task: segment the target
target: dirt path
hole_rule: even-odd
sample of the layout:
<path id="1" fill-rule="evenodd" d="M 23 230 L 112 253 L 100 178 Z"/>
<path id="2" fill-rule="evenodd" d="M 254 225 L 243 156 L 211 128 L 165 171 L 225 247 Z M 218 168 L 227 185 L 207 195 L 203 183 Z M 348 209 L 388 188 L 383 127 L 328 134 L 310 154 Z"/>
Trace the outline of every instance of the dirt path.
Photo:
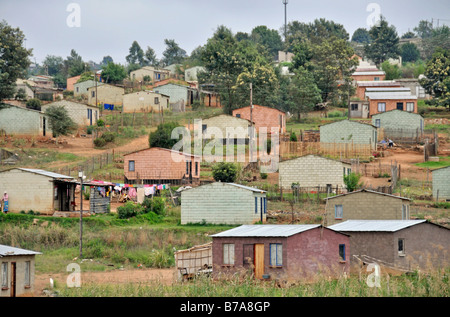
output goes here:
<path id="1" fill-rule="evenodd" d="M 170 285 L 177 280 L 177 274 L 174 268 L 167 269 L 139 269 L 115 270 L 104 272 L 89 272 L 81 273 L 81 285 L 94 283 L 95 284 L 126 284 L 131 283 L 150 284 L 156 282 L 166 285 Z M 35 296 L 39 296 L 43 295 L 43 290 L 50 288 L 50 278 L 52 278 L 55 284 L 59 286 L 66 285 L 70 272 L 66 273 L 48 274 L 36 274 L 35 279 Z"/>

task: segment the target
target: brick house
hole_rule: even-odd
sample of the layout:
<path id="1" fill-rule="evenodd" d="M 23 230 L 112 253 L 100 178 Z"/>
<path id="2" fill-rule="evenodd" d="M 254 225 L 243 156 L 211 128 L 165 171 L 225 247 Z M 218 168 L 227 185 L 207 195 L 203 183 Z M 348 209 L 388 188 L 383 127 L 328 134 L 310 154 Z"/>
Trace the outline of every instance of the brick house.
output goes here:
<path id="1" fill-rule="evenodd" d="M 234 274 L 238 273 L 253 274 L 258 279 L 304 279 L 316 277 L 319 271 L 329 276 L 333 275 L 338 276 L 349 271 L 350 253 L 350 241 L 348 235 L 334 231 L 317 224 L 311 225 L 245 225 L 213 235 L 212 255 L 213 271 L 214 276 L 219 276 L 223 274 Z"/>
<path id="2" fill-rule="evenodd" d="M 416 113 L 418 112 L 417 105 L 417 97 L 411 94 L 410 88 L 401 87 L 403 88 L 366 88 L 366 98 L 369 103 L 369 118 L 375 114 L 385 112 L 396 109 L 399 110 Z"/>
<path id="3" fill-rule="evenodd" d="M 416 137 L 422 135 L 424 128 L 424 118 L 419 114 L 395 109 L 385 112 L 372 115 L 372 124 L 378 128 L 383 129 L 384 136 L 394 139 L 398 136 L 407 136 Z"/>
<path id="4" fill-rule="evenodd" d="M 151 91 L 140 91 L 136 92 L 123 95 L 123 112 L 127 113 L 140 112 L 159 112 L 170 109 L 169 108 L 170 97 L 165 95 L 156 93 Z"/>
<path id="5" fill-rule="evenodd" d="M 450 166 L 447 167 L 444 167 L 432 170 L 432 191 L 434 199 L 445 200 L 450 200 Z"/>
<path id="6" fill-rule="evenodd" d="M 365 99 L 366 88 L 384 88 L 388 87 L 393 88 L 400 88 L 402 87 L 400 83 L 392 80 L 381 80 L 379 81 L 357 81 L 356 84 L 356 88 L 355 97 L 361 100 Z"/>
<path id="7" fill-rule="evenodd" d="M 403 197 L 387 194 L 365 189 L 364 189 L 326 198 L 326 221 L 327 225 L 331 225 L 352 219 L 371 220 L 406 220 L 410 219 L 410 199 Z"/>
<path id="8" fill-rule="evenodd" d="M 41 109 L 44 113 L 50 106 L 63 107 L 66 109 L 69 116 L 77 125 L 82 126 L 91 125 L 95 125 L 99 117 L 99 108 L 95 106 L 88 105 L 76 102 L 65 100 L 50 103 L 42 106 Z"/>
<path id="9" fill-rule="evenodd" d="M 130 184 L 179 183 L 199 183 L 200 179 L 200 169 L 201 157 L 194 155 L 163 148 L 155 147 L 130 153 L 124 156 L 124 182 Z"/>
<path id="10" fill-rule="evenodd" d="M 121 106 L 123 103 L 123 96 L 125 91 L 122 87 L 106 84 L 102 84 L 104 85 L 89 87 L 87 90 L 88 100 L 88 104 L 91 105 L 101 104 L 110 104 L 116 106 Z"/>
<path id="11" fill-rule="evenodd" d="M 376 150 L 378 134 L 377 136 L 377 128 L 371 124 L 367 124 L 355 121 L 346 120 L 342 120 L 320 126 L 320 142 L 326 144 L 336 143 L 359 144 L 365 144 L 369 145 L 374 150 Z"/>
<path id="12" fill-rule="evenodd" d="M 51 136 L 51 128 L 47 117 L 44 112 L 30 109 L 8 104 L 0 104 L 0 130 L 3 130 L 6 134 L 20 136 Z"/>
<path id="13" fill-rule="evenodd" d="M 74 86 L 81 77 L 81 75 L 80 75 L 72 77 L 68 78 L 67 77 L 66 84 L 66 90 L 69 91 L 74 91 Z"/>
<path id="14" fill-rule="evenodd" d="M 236 117 L 245 119 L 250 120 L 254 122 L 257 133 L 259 133 L 261 128 L 266 128 L 267 134 L 271 133 L 273 127 L 279 132 L 282 133 L 286 133 L 286 115 L 283 111 L 273 108 L 257 105 L 253 105 L 252 111 L 249 106 L 233 110 L 232 115 Z M 252 112 L 251 116 L 250 112 Z"/>
<path id="15" fill-rule="evenodd" d="M 14 297 L 33 296 L 35 290 L 34 286 L 35 278 L 35 256 L 41 254 L 40 252 L 32 251 L 5 245 L 0 245 L 0 280 L 1 284 L 0 293 L 0 297 Z"/>
<path id="16" fill-rule="evenodd" d="M 252 224 L 259 221 L 264 223 L 266 220 L 267 207 L 266 192 L 260 189 L 231 183 L 217 182 L 205 185 L 182 191 L 181 196 L 181 224 L 196 223 L 204 222 L 214 224 Z"/>
<path id="17" fill-rule="evenodd" d="M 353 71 L 351 78 L 352 77 L 354 81 L 384 81 L 386 77 L 386 75 L 384 71 L 380 71 L 375 67 L 367 67 L 365 68 L 357 68 L 354 73 Z"/>
<path id="18" fill-rule="evenodd" d="M 280 162 L 279 165 L 279 186 L 285 189 L 291 189 L 291 185 L 294 183 L 298 183 L 300 187 L 315 187 L 319 186 L 323 187 L 328 186 L 331 188 L 344 187 L 344 175 L 348 175 L 351 171 L 351 164 L 327 158 L 314 155 L 307 155 L 305 156 Z"/>
<path id="19" fill-rule="evenodd" d="M 350 251 L 348 254 L 351 261 L 352 268 L 360 270 L 359 266 L 362 264 L 376 263 L 382 266 L 384 265 L 391 270 L 395 269 L 402 271 L 426 270 L 440 268 L 444 268 L 449 265 L 450 235 L 450 229 L 424 220 L 349 220 L 344 222 L 330 226 L 329 228 L 336 231 L 350 235 Z"/>

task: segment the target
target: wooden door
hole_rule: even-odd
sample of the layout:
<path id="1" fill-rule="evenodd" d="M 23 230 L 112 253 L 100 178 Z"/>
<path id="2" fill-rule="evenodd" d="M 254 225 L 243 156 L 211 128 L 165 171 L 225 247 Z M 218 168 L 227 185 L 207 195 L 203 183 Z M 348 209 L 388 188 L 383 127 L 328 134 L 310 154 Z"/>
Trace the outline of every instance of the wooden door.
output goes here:
<path id="1" fill-rule="evenodd" d="M 262 279 L 262 277 L 264 273 L 264 244 L 255 244 L 254 249 L 255 254 L 254 255 L 255 276 L 258 279 Z"/>
<path id="2" fill-rule="evenodd" d="M 10 296 L 12 297 L 16 297 L 16 264 L 15 262 L 11 262 L 11 285 Z"/>

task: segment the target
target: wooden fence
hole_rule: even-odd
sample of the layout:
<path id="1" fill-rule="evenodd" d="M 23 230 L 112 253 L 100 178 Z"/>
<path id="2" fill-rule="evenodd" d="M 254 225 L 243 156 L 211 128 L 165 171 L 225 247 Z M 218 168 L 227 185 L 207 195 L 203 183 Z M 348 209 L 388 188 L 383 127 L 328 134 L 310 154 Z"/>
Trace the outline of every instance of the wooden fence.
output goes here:
<path id="1" fill-rule="evenodd" d="M 397 144 L 404 145 L 408 145 L 423 144 L 428 140 L 432 143 L 435 138 L 436 134 L 435 130 L 422 130 L 418 128 L 416 129 L 408 129 L 382 128 L 378 128 L 378 140 L 380 141 L 384 139 L 391 139 Z"/>
<path id="2" fill-rule="evenodd" d="M 370 144 L 339 143 L 310 142 L 280 142 L 280 150 L 279 152 L 282 159 L 284 159 L 312 154 L 329 156 L 341 159 L 347 159 L 356 158 L 367 159 L 373 155 L 373 151 Z"/>

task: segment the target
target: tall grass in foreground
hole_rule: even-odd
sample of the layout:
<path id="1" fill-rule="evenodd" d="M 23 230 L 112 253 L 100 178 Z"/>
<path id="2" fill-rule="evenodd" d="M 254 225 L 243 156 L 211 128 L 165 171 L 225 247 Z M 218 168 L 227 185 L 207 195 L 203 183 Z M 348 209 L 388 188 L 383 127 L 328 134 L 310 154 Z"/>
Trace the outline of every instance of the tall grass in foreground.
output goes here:
<path id="1" fill-rule="evenodd" d="M 234 278 L 223 280 L 214 280 L 205 277 L 186 282 L 174 282 L 171 286 L 156 282 L 136 284 L 102 285 L 92 284 L 84 285 L 80 288 L 63 288 L 57 289 L 59 296 L 68 297 L 449 297 L 449 277 L 450 269 L 444 270 L 438 270 L 430 274 L 416 273 L 399 276 L 384 276 L 381 280 L 380 287 L 369 287 L 364 277 L 352 276 L 347 278 L 331 279 L 324 277 L 319 278 L 317 282 L 311 283 L 293 283 L 281 286 L 276 281 L 261 281 L 250 278 L 242 279 Z"/>

